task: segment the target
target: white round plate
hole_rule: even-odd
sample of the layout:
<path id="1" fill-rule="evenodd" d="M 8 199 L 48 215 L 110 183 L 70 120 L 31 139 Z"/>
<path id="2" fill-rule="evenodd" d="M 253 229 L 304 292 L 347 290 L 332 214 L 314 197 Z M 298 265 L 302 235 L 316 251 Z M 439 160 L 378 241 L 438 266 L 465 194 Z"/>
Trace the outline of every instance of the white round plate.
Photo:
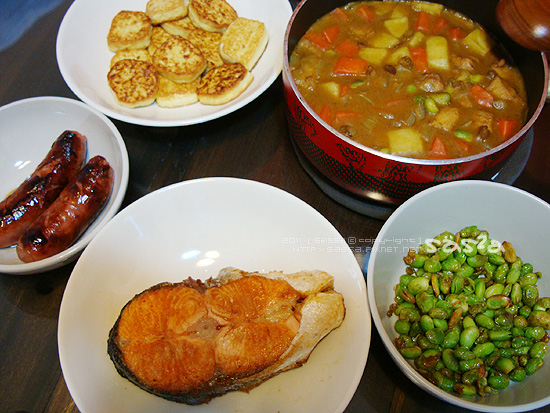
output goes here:
<path id="1" fill-rule="evenodd" d="M 142 108 L 127 108 L 117 104 L 107 82 L 110 60 L 114 54 L 107 48 L 107 35 L 113 18 L 120 10 L 145 11 L 147 0 L 76 0 L 68 10 L 60 26 L 56 46 L 58 66 L 64 79 L 73 92 L 83 101 L 110 117 L 130 123 L 151 126 L 178 126 L 196 124 L 214 119 L 230 113 L 242 107 L 252 101 L 267 89 L 279 75 L 282 69 L 284 33 L 292 12 L 289 0 L 228 0 L 239 16 L 260 21 L 264 23 L 269 34 L 269 40 L 266 49 L 258 62 L 251 72 L 255 78 L 248 88 L 236 99 L 226 104 L 218 106 L 210 106 L 199 103 L 177 108 L 161 108 L 156 103 Z"/>
<path id="2" fill-rule="evenodd" d="M 103 155 L 114 169 L 115 182 L 112 194 L 108 203 L 100 215 L 76 243 L 64 251 L 46 259 L 31 263 L 24 263 L 18 259 L 15 247 L 0 248 L 0 273 L 25 274 L 42 272 L 60 267 L 75 259 L 84 248 L 99 231 L 118 211 L 125 195 L 129 177 L 129 161 L 125 144 L 119 132 L 110 120 L 102 114 L 79 101 L 58 97 L 36 97 L 13 102 L 0 108 L 0 122 L 2 132 L 0 136 L 0 168 L 2 175 L 0 182 L 0 200 L 4 199 L 26 179 L 46 156 L 55 140 L 66 130 L 78 131 L 87 137 L 87 160 L 96 155 Z"/>
<path id="3" fill-rule="evenodd" d="M 79 259 L 68 282 L 60 309 L 58 340 L 61 365 L 68 389 L 81 412 L 219 412 L 342 412 L 355 393 L 366 363 L 371 339 L 371 322 L 364 279 L 360 267 L 345 241 L 331 224 L 313 208 L 286 192 L 259 182 L 230 178 L 205 178 L 172 185 L 145 196 L 121 211 L 92 242 Z M 143 391 L 118 374 L 107 353 L 107 337 L 123 306 L 136 294 L 160 282 L 177 282 L 189 277 L 205 280 L 228 265 L 249 271 L 281 270 L 285 272 L 313 269 L 325 270 L 335 277 L 335 289 L 343 294 L 347 314 L 342 325 L 322 340 L 302 367 L 280 374 L 247 393 L 233 392 L 217 398 L 205 405 L 191 406 L 168 401 Z"/>

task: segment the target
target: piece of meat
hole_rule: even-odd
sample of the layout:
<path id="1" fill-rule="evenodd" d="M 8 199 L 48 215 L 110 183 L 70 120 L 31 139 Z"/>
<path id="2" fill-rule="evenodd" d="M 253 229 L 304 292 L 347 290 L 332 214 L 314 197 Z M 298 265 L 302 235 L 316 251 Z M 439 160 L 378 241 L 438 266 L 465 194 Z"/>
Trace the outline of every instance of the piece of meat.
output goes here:
<path id="1" fill-rule="evenodd" d="M 444 90 L 445 86 L 442 80 L 440 75 L 436 73 L 425 73 L 418 82 L 419 88 L 426 92 L 440 92 Z"/>
<path id="2" fill-rule="evenodd" d="M 517 91 L 504 80 L 500 77 L 496 76 L 490 83 L 487 87 L 487 90 L 491 93 L 497 98 L 507 100 L 513 100 L 520 99 Z"/>
<path id="3" fill-rule="evenodd" d="M 493 114 L 489 112 L 481 110 L 478 110 L 473 114 L 471 127 L 476 130 L 480 130 L 481 128 L 486 129 L 491 133 L 493 129 L 492 126 L 493 118 Z"/>
<path id="4" fill-rule="evenodd" d="M 86 157 L 86 136 L 74 131 L 65 131 L 56 139 L 47 155 L 34 171 L 19 187 L 0 203 L 0 248 L 8 247 L 16 243 L 22 234 L 54 201 L 63 189 L 84 165 Z"/>
<path id="5" fill-rule="evenodd" d="M 205 403 L 216 397 L 235 390 L 247 391 L 281 372 L 301 366 L 305 362 L 319 341 L 342 323 L 345 315 L 345 308 L 342 295 L 333 291 L 332 276 L 320 271 L 285 274 L 279 272 L 263 273 L 249 273 L 231 268 L 221 269 L 218 276 L 204 282 L 190 278 L 180 283 L 161 283 L 137 295 L 125 305 L 109 334 L 107 350 L 119 374 L 146 391 L 169 400 L 194 405 Z"/>
<path id="6" fill-rule="evenodd" d="M 435 127 L 443 129 L 448 131 L 452 130 L 455 124 L 459 118 L 459 110 L 454 107 L 444 107 L 435 115 L 430 124 Z"/>
<path id="7" fill-rule="evenodd" d="M 114 183 L 114 171 L 103 156 L 95 156 L 89 160 L 85 166 L 63 190 L 49 208 L 25 230 L 18 241 L 16 249 L 19 259 L 24 262 L 34 262 L 54 255 L 63 251 L 75 242 L 96 218 L 108 202 Z"/>

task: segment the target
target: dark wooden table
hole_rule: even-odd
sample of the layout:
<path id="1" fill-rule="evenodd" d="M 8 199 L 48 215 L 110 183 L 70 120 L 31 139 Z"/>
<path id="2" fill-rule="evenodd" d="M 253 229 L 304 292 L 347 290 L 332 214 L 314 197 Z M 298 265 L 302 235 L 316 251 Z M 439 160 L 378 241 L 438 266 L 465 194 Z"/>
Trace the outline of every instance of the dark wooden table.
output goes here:
<path id="1" fill-rule="evenodd" d="M 374 239 L 384 222 L 364 216 L 336 203 L 321 190 L 301 166 L 291 144 L 287 128 L 281 77 L 254 102 L 221 119 L 195 126 L 175 128 L 150 128 L 114 121 L 126 143 L 130 160 L 130 180 L 123 207 L 150 192 L 176 182 L 207 176 L 229 176 L 257 180 L 283 189 L 297 196 L 315 208 L 335 226 L 345 239 L 355 238 Z M 60 367 L 57 349 L 57 320 L 63 293 L 74 263 L 61 269 L 37 275 L 19 276 L 0 274 L 0 412 L 74 412 L 78 411 L 66 387 Z M 56 63 L 55 42 L 60 21 L 72 1 L 58 1 L 59 5 L 40 19 L 14 44 L 0 53 L 0 105 L 30 97 L 51 95 L 76 98 L 62 79 Z M 463 411 L 420 390 L 405 377 L 389 357 L 373 324 L 373 332 L 368 362 L 361 382 L 348 408 L 349 412 L 363 411 L 376 412 L 416 412 Z M 514 185 L 530 192 L 550 202 L 550 147 L 547 142 L 550 128 L 550 106 L 546 105 L 534 128 L 533 147 L 527 164 Z M 550 411 L 550 406 L 539 411 Z"/>

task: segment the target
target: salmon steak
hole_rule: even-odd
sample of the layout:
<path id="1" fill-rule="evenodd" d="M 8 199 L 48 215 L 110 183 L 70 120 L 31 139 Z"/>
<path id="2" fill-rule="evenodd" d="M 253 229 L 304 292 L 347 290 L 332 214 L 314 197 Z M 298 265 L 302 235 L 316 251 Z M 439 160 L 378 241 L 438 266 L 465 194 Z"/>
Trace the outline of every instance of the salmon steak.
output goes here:
<path id="1" fill-rule="evenodd" d="M 305 271 L 289 274 L 276 271 L 266 273 L 248 272 L 229 267 L 221 270 L 217 277 L 203 281 L 190 278 L 178 283 L 160 283 L 138 294 L 124 306 L 109 334 L 107 345 L 108 353 L 118 373 L 145 391 L 172 401 L 194 405 L 205 403 L 230 391 L 248 391 L 280 373 L 303 365 L 317 344 L 332 331 L 340 326 L 345 316 L 345 307 L 342 295 L 334 290 L 334 278 L 323 271 Z"/>

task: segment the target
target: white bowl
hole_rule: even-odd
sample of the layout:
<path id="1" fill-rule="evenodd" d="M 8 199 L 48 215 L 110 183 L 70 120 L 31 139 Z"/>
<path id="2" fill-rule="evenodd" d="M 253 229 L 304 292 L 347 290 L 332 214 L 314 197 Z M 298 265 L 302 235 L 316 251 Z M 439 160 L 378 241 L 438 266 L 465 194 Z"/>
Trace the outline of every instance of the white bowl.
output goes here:
<path id="1" fill-rule="evenodd" d="M 58 97 L 39 97 L 26 99 L 8 104 L 0 108 L 0 123 L 2 130 L 0 137 L 0 168 L 2 175 L 0 182 L 0 199 L 4 199 L 28 177 L 45 157 L 55 140 L 66 130 L 74 130 L 86 135 L 88 145 L 87 160 L 96 155 L 104 156 L 114 169 L 115 180 L 112 194 L 108 203 L 100 215 L 76 243 L 64 251 L 46 259 L 31 263 L 24 263 L 18 259 L 15 247 L 0 248 L 0 273 L 23 274 L 35 273 L 55 269 L 76 259 L 78 255 L 97 233 L 117 212 L 123 200 L 127 187 L 129 175 L 129 164 L 127 150 L 120 134 L 112 122 L 99 112 L 76 100 Z"/>
<path id="2" fill-rule="evenodd" d="M 428 239 L 448 230 L 454 233 L 469 225 L 475 225 L 488 231 L 492 239 L 511 242 L 520 258 L 533 265 L 536 271 L 541 271 L 543 276 L 538 285 L 541 297 L 550 295 L 550 255 L 547 250 L 550 231 L 550 205 L 529 193 L 507 185 L 485 181 L 458 181 L 433 187 L 414 196 L 404 203 L 391 215 L 378 234 L 371 253 L 368 265 L 367 286 L 370 308 L 377 329 L 390 355 L 406 376 L 422 389 L 443 400 L 455 405 L 474 410 L 509 412 L 535 409 L 550 403 L 550 365 L 546 365 L 520 383 L 513 383 L 505 390 L 496 395 L 460 397 L 445 392 L 423 378 L 400 354 L 392 342 L 399 335 L 394 331 L 395 316 L 390 318 L 386 314 L 390 305 L 394 300 L 394 288 L 405 269 L 403 259 L 409 248 L 416 248 Z"/>
<path id="3" fill-rule="evenodd" d="M 243 413 L 342 412 L 350 401 L 361 379 L 369 351 L 371 324 L 364 279 L 357 260 L 340 234 L 325 218 L 310 206 L 287 192 L 259 182 L 232 178 L 204 178 L 174 184 L 146 195 L 122 210 L 98 235 L 80 257 L 72 273 L 64 293 L 59 315 L 58 342 L 61 367 L 69 390 L 80 411 L 88 413 L 160 412 L 238 412 Z M 347 313 L 342 325 L 322 340 L 302 367 L 278 375 L 248 392 L 232 392 L 199 406 L 192 406 L 171 402 L 143 391 L 119 375 L 107 353 L 107 337 L 123 306 L 136 294 L 160 282 L 177 282 L 189 277 L 205 280 L 227 265 L 250 271 L 280 270 L 286 272 L 317 269 L 325 270 L 334 276 L 335 289 L 343 295 Z"/>
<path id="4" fill-rule="evenodd" d="M 107 48 L 107 35 L 113 18 L 120 10 L 145 11 L 147 0 L 76 0 L 68 10 L 59 28 L 56 46 L 56 53 L 59 69 L 68 86 L 83 101 L 110 117 L 130 123 L 151 126 L 181 126 L 201 123 L 224 116 L 248 104 L 262 94 L 275 80 L 281 72 L 283 64 L 283 53 L 284 33 L 292 12 L 289 0 L 230 0 L 229 2 L 239 16 L 260 21 L 264 23 L 269 34 L 268 44 L 263 54 L 251 72 L 254 78 L 252 82 L 242 94 L 232 101 L 222 105 L 204 105 L 198 102 L 191 105 L 174 108 L 163 108 L 154 103 L 146 107 L 136 108 L 126 108 L 117 103 L 107 81 L 110 60 L 114 54 Z"/>

